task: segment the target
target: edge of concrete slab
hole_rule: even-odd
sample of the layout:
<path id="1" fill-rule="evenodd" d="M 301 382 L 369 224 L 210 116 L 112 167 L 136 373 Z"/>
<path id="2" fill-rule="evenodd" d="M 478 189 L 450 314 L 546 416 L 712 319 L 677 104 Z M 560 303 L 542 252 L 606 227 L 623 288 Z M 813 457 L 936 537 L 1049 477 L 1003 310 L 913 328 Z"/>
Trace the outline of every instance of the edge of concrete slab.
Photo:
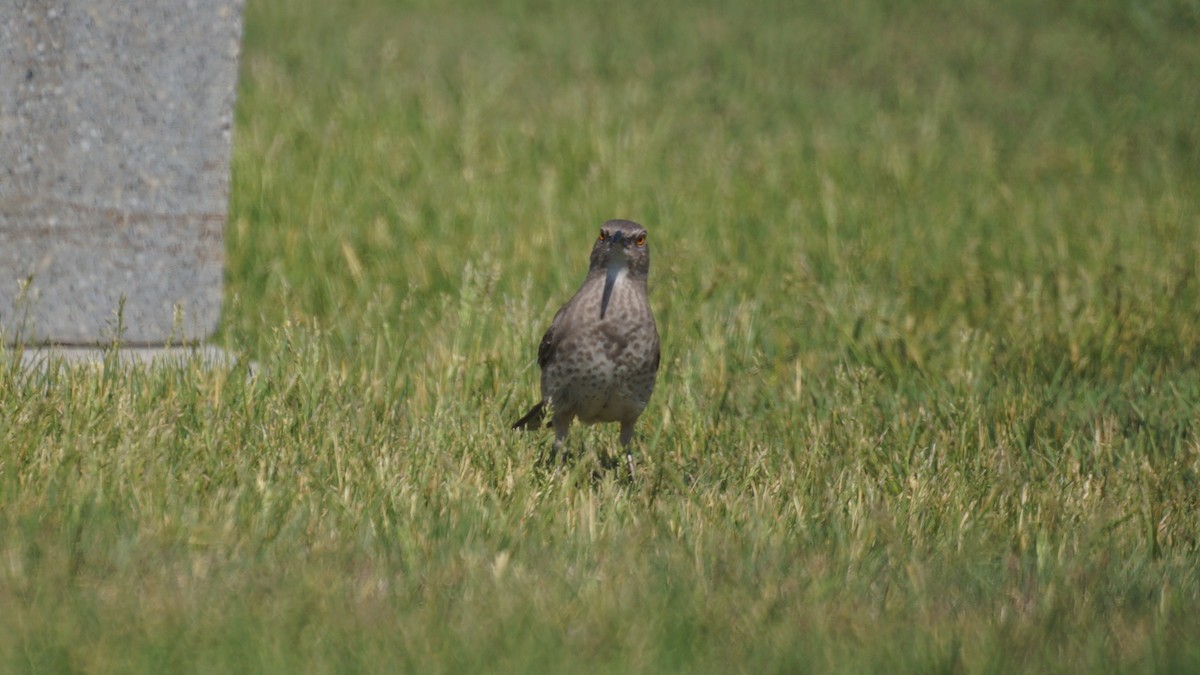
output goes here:
<path id="1" fill-rule="evenodd" d="M 117 363 L 124 367 L 138 366 L 149 367 L 180 367 L 196 363 L 208 368 L 232 369 L 240 362 L 239 358 L 218 347 L 207 345 L 187 346 L 119 347 L 115 349 L 106 347 L 51 345 L 47 346 L 26 346 L 22 348 L 7 348 L 9 354 L 15 355 L 19 350 L 21 366 L 27 369 L 46 368 L 52 366 L 77 367 L 102 364 L 111 352 Z M 257 372 L 257 364 L 248 361 L 247 365 L 251 374 Z"/>

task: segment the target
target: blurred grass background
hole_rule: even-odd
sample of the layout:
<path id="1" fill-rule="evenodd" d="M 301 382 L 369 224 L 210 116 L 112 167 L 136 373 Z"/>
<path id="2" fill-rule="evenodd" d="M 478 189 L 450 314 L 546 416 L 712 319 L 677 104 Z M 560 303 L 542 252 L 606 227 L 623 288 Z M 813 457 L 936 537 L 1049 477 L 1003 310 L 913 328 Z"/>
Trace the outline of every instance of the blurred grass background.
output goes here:
<path id="1" fill-rule="evenodd" d="M 721 672 L 868 671 L 1190 671 L 1200 667 L 1200 440 L 1200 293 L 1197 289 L 1200 176 L 1200 4 L 1190 1 L 837 3 L 428 2 L 249 1 L 236 125 L 223 343 L 260 362 L 259 377 L 189 368 L 0 374 L 0 668 L 17 671 Z M 536 343 L 556 308 L 580 283 L 596 226 L 609 217 L 634 218 L 651 229 L 651 294 L 665 344 L 659 386 L 639 429 L 643 478 L 633 485 L 594 472 L 596 450 L 616 442 L 612 428 L 572 434 L 584 455 L 556 473 L 535 465 L 549 438 L 509 433 L 508 424 L 537 398 Z"/>

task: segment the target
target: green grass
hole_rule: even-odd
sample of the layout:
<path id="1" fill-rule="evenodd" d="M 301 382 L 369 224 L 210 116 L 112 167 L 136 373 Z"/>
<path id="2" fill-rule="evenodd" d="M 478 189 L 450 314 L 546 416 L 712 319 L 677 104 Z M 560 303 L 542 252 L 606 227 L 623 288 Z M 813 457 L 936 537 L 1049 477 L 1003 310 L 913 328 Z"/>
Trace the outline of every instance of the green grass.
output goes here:
<path id="1" fill-rule="evenodd" d="M 1194 0 L 1039 2 L 660 2 L 342 2 L 252 0 L 248 3 L 235 142 L 222 344 L 259 362 L 258 376 L 200 368 L 28 372 L 0 365 L 0 670 L 7 672 L 878 672 L 1193 672 L 1200 669 L 1200 93 L 1200 7 Z M 639 426 L 639 480 L 598 472 L 596 454 L 616 444 L 615 428 L 574 429 L 578 458 L 554 472 L 537 465 L 551 436 L 514 434 L 507 426 L 537 398 L 536 343 L 555 309 L 579 285 L 596 226 L 612 216 L 636 219 L 651 229 L 651 291 L 665 350 L 657 391 Z"/>

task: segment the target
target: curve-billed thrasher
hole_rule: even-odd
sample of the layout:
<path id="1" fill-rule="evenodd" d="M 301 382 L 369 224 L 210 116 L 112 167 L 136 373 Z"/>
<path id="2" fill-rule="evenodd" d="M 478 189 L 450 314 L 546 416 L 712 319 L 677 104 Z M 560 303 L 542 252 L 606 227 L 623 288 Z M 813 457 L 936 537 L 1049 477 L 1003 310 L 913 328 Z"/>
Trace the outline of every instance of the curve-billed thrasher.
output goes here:
<path id="1" fill-rule="evenodd" d="M 649 303 L 647 285 L 649 254 L 646 228 L 625 219 L 605 222 L 592 249 L 588 276 L 576 294 L 557 312 L 538 349 L 538 364 L 541 369 L 542 400 L 512 426 L 516 429 L 538 429 L 549 408 L 556 437 L 552 458 L 561 450 L 574 417 L 584 423 L 621 422 L 620 439 L 632 477 L 634 461 L 629 447 L 635 423 L 646 405 L 653 390 L 660 359 L 659 337 Z"/>

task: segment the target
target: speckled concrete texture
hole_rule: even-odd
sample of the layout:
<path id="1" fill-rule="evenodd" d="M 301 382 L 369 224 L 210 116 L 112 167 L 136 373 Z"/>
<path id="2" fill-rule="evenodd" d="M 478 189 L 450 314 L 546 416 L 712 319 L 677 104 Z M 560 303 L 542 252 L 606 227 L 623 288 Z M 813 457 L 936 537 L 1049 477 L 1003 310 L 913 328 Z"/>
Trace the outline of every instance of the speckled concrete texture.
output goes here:
<path id="1" fill-rule="evenodd" d="M 123 301 L 119 333 L 126 343 L 145 344 L 201 340 L 216 330 L 222 296 L 223 232 L 228 206 L 229 165 L 242 14 L 242 0 L 33 0 L 29 2 L 0 2 L 0 334 L 6 342 L 84 344 L 109 343 L 118 331 L 117 312 Z"/>

